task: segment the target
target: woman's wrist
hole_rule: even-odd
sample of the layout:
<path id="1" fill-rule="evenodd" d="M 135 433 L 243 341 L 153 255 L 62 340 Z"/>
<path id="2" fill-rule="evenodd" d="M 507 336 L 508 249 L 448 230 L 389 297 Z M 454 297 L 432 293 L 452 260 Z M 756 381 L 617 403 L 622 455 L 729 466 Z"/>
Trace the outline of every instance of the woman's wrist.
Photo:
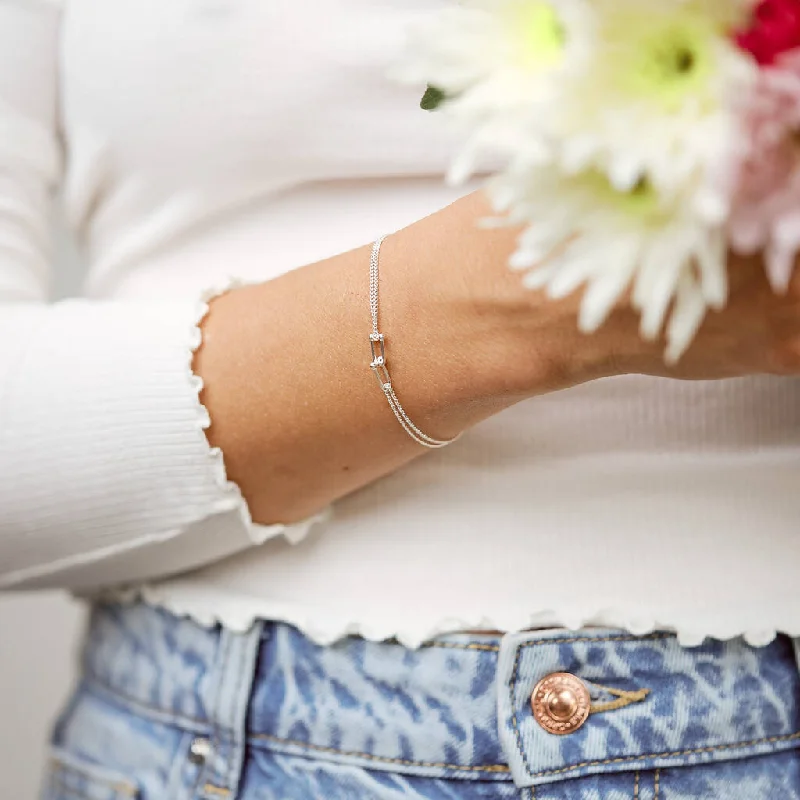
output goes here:
<path id="1" fill-rule="evenodd" d="M 485 216 L 480 205 L 465 197 L 466 217 L 448 229 L 462 210 L 455 206 L 386 240 L 381 257 L 381 332 L 385 334 L 387 359 L 391 367 L 392 383 L 410 416 L 427 434 L 448 438 L 522 400 L 617 373 L 620 363 L 607 335 L 584 336 L 577 330 L 577 302 L 550 300 L 521 286 L 519 278 L 504 266 L 513 246 L 514 232 L 478 230 L 476 208 Z M 429 225 L 441 226 L 438 237 L 425 228 Z"/>
<path id="2" fill-rule="evenodd" d="M 475 193 L 388 239 L 383 246 L 381 269 L 381 330 L 386 334 L 387 352 L 398 393 L 411 394 L 407 404 L 433 423 L 444 413 L 453 418 L 443 426 L 452 435 L 452 423 L 472 424 L 524 399 L 622 372 L 636 321 L 618 322 L 591 336 L 582 334 L 577 327 L 578 297 L 555 301 L 523 287 L 519 278 L 505 266 L 515 246 L 516 231 L 509 228 L 481 228 L 478 222 L 492 213 L 484 197 Z M 615 328 L 625 327 L 624 335 Z"/>

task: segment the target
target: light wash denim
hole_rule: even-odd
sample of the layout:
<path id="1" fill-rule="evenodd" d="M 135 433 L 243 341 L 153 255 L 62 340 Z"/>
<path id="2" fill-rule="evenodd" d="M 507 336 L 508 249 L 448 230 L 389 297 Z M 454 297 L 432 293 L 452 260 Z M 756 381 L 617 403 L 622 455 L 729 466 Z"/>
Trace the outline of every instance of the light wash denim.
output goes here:
<path id="1" fill-rule="evenodd" d="M 328 647 L 317 646 L 286 624 L 263 623 L 244 634 L 205 628 L 143 605 L 96 607 L 85 646 L 82 681 L 56 728 L 51 766 L 43 791 L 44 800 L 404 800 L 500 800 L 800 800 L 800 680 L 796 642 L 782 637 L 761 650 L 737 641 L 684 649 L 667 633 L 638 637 L 610 630 L 532 632 L 505 636 L 448 635 L 418 650 L 350 638 Z M 569 672 L 584 680 L 597 710 L 578 731 L 562 737 L 547 733 L 533 717 L 529 698 L 537 681 L 554 672 Z"/>

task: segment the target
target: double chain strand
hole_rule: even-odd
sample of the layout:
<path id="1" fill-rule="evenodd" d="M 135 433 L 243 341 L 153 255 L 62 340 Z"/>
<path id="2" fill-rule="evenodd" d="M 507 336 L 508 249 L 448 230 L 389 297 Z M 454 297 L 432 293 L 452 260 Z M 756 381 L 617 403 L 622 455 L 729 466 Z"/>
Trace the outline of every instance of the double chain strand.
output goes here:
<path id="1" fill-rule="evenodd" d="M 372 358 L 370 366 L 396 418 L 407 434 L 421 446 L 432 449 L 442 448 L 450 444 L 459 437 L 447 440 L 439 440 L 425 434 L 412 422 L 396 395 L 392 383 L 387 364 L 384 334 L 379 332 L 378 323 L 379 275 L 379 261 L 381 246 L 387 236 L 382 236 L 373 243 L 370 261 L 370 279 L 369 290 L 370 310 L 372 321 L 372 331 L 369 338 Z"/>

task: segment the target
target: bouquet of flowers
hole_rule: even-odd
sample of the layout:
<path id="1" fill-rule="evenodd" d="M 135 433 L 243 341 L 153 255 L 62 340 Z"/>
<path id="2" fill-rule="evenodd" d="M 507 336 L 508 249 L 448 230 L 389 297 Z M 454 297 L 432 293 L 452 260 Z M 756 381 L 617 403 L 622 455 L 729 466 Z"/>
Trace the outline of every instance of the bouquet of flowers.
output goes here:
<path id="1" fill-rule="evenodd" d="M 665 333 L 667 361 L 676 361 L 689 346 L 709 309 L 723 308 L 728 294 L 727 256 L 730 249 L 745 254 L 762 252 L 773 289 L 786 291 L 800 244 L 800 0 L 452 0 L 452 4 L 428 16 L 412 32 L 401 79 L 429 86 L 421 105 L 450 117 L 467 132 L 465 148 L 455 158 L 448 178 L 456 183 L 470 177 L 484 152 L 501 155 L 502 168 L 487 179 L 486 189 L 501 222 L 525 227 L 509 266 L 524 273 L 524 284 L 558 298 L 583 288 L 579 324 L 587 333 L 597 329 L 626 292 L 641 316 L 641 335 L 654 339 Z"/>

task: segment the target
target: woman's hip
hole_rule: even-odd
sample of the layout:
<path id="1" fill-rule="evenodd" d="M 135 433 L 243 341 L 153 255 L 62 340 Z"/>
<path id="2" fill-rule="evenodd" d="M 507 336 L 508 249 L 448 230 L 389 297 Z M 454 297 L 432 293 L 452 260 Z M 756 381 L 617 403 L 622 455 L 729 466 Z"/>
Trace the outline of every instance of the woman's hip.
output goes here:
<path id="1" fill-rule="evenodd" d="M 539 631 L 499 636 L 461 634 L 441 637 L 412 652 L 397 644 L 349 638 L 330 646 L 318 646 L 294 628 L 280 623 L 261 623 L 245 634 L 207 628 L 144 605 L 98 607 L 94 611 L 84 650 L 82 681 L 55 732 L 52 764 L 44 792 L 45 800 L 140 798 L 144 800 L 327 800 L 367 798 L 517 798 L 541 800 L 673 800 L 730 798 L 800 800 L 800 679 L 797 642 L 781 637 L 766 648 L 755 649 L 738 640 L 685 650 L 668 633 L 638 637 L 618 631 Z"/>

